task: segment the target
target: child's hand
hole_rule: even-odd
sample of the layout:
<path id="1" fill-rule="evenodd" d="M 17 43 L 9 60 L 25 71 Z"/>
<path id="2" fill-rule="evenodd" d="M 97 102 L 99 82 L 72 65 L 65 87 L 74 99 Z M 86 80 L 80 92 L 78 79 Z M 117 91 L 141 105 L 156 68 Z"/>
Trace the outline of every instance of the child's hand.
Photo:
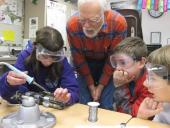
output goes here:
<path id="1" fill-rule="evenodd" d="M 141 103 L 139 108 L 138 111 L 137 117 L 144 119 L 148 119 L 148 118 L 153 116 L 159 113 L 163 110 L 163 106 L 162 103 L 157 102 L 155 101 L 151 98 L 148 97 L 144 99 L 142 103 Z"/>
<path id="2" fill-rule="evenodd" d="M 128 83 L 134 79 L 134 76 L 129 76 L 128 73 L 122 70 L 115 70 L 113 74 L 113 78 L 114 86 L 117 87 L 121 86 L 127 83 Z"/>
<path id="3" fill-rule="evenodd" d="M 13 71 L 9 71 L 8 75 L 7 75 L 6 79 L 9 85 L 14 86 L 16 86 L 21 85 L 26 83 L 26 80 L 24 76 Z"/>
<path id="4" fill-rule="evenodd" d="M 71 96 L 71 95 L 65 87 L 65 89 L 61 88 L 57 88 L 54 93 L 55 98 L 59 101 L 66 103 L 70 100 Z"/>

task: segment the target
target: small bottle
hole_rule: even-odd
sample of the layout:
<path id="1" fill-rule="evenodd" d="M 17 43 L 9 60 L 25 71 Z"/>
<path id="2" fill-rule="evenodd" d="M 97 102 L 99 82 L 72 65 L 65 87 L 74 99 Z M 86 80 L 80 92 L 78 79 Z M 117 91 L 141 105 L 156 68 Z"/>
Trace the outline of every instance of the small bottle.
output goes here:
<path id="1" fill-rule="evenodd" d="M 101 105 L 97 102 L 88 102 L 89 110 L 89 114 L 88 121 L 93 122 L 95 122 L 99 119 L 97 118 L 98 106 Z"/>

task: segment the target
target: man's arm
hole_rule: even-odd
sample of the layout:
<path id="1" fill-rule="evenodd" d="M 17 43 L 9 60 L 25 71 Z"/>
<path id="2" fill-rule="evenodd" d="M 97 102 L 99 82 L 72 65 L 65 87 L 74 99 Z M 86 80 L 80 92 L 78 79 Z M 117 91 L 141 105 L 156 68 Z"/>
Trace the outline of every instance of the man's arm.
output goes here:
<path id="1" fill-rule="evenodd" d="M 110 28 L 114 30 L 111 33 L 114 35 L 112 41 L 111 39 L 110 49 L 109 47 L 108 52 L 113 50 L 113 48 L 125 38 L 127 34 L 127 25 L 126 21 L 124 17 L 120 15 L 116 16 L 118 17 L 113 17 L 117 19 L 113 21 L 109 21 L 112 23 L 113 22 L 117 22 L 112 24 L 114 25 L 111 25 L 112 28 Z M 101 77 L 99 82 L 100 84 L 105 86 L 105 84 L 106 86 L 113 72 L 113 68 L 111 66 L 110 62 L 110 58 L 108 57 L 106 62 L 104 66 L 103 73 Z"/>

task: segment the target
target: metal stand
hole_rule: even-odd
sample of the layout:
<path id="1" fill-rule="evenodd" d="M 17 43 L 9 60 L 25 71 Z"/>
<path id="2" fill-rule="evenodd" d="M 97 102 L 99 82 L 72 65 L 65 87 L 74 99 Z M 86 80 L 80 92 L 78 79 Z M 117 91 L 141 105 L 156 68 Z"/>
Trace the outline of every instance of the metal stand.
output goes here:
<path id="1" fill-rule="evenodd" d="M 55 125 L 56 121 L 56 120 L 55 116 L 50 113 L 46 112 L 40 112 L 39 107 L 35 102 L 35 99 L 33 97 L 23 96 L 22 103 L 18 111 L 10 114 L 2 118 L 0 122 L 0 128 L 51 128 Z"/>

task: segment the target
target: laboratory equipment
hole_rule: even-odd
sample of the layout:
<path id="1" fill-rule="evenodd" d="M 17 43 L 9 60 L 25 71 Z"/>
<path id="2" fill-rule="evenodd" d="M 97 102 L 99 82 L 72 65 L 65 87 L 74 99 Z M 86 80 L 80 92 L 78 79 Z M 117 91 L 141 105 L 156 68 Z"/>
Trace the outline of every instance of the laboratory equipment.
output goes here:
<path id="1" fill-rule="evenodd" d="M 16 112 L 11 113 L 8 115 L 3 117 L 0 121 L 0 128 L 51 128 L 55 125 L 56 121 L 56 117 L 52 114 L 48 112 L 40 112 L 39 107 L 36 103 L 34 98 L 32 97 L 26 96 L 22 96 L 22 103 L 21 103 L 18 111 Z"/>
<path id="2" fill-rule="evenodd" d="M 34 98 L 36 103 L 44 106 L 47 107 L 58 109 L 60 110 L 65 108 L 66 104 L 65 106 L 65 103 L 62 102 L 57 100 L 52 93 L 44 91 L 45 92 L 36 92 L 30 91 L 23 93 L 22 93 L 18 91 L 17 91 L 15 95 L 12 97 L 10 98 L 16 100 L 17 102 L 21 102 L 22 100 L 22 98 L 23 96 L 32 97 Z"/>
<path id="3" fill-rule="evenodd" d="M 89 110 L 89 112 L 88 121 L 92 122 L 96 122 L 98 120 L 97 116 L 98 112 L 98 106 L 101 105 L 97 102 L 88 102 Z"/>

